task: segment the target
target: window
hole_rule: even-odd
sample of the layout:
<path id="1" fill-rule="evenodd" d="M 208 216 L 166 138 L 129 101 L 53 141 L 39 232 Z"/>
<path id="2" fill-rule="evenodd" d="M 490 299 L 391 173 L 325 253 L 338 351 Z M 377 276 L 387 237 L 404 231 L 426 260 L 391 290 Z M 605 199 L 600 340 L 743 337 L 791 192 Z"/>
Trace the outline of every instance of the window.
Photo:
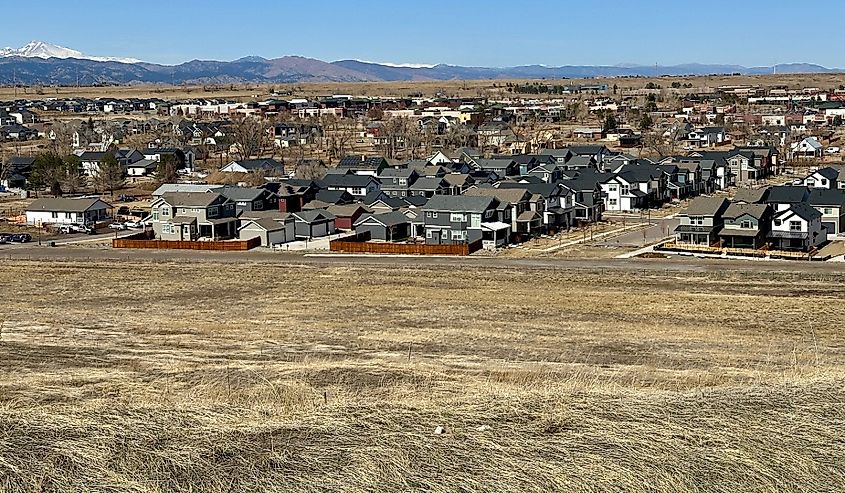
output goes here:
<path id="1" fill-rule="evenodd" d="M 160 211 L 162 217 L 169 217 L 170 215 L 170 210 L 169 208 L 165 206 L 166 207 L 162 207 Z"/>
<path id="2" fill-rule="evenodd" d="M 616 206 L 618 202 L 618 200 L 614 198 L 612 199 L 608 199 L 608 205 L 612 206 Z"/>
<path id="3" fill-rule="evenodd" d="M 453 231 L 455 230 L 451 231 L 451 238 L 454 240 L 464 240 L 465 238 L 465 232 L 463 231 Z"/>
<path id="4" fill-rule="evenodd" d="M 352 187 L 350 193 L 353 195 L 364 195 L 363 188 L 359 187 Z"/>
<path id="5" fill-rule="evenodd" d="M 751 221 L 749 220 L 744 220 L 740 222 L 740 227 L 744 229 L 752 229 L 753 227 L 753 225 Z"/>
<path id="6" fill-rule="evenodd" d="M 827 184 L 828 180 L 823 178 L 820 180 L 820 184 L 823 186 L 827 186 L 828 182 Z"/>
<path id="7" fill-rule="evenodd" d="M 831 215 L 832 213 L 832 208 L 824 208 L 823 210 L 823 214 L 827 215 Z"/>
<path id="8" fill-rule="evenodd" d="M 481 226 L 481 215 L 479 214 L 472 214 L 470 218 L 470 227 L 473 228 L 480 228 Z"/>
<path id="9" fill-rule="evenodd" d="M 437 218 L 438 216 L 438 212 L 432 212 L 432 216 L 430 217 L 434 218 Z"/>
<path id="10" fill-rule="evenodd" d="M 453 222 L 463 222 L 466 220 L 464 214 L 460 213 L 451 213 L 450 216 L 450 221 Z"/>
<path id="11" fill-rule="evenodd" d="M 58 212 L 52 212 L 51 215 L 52 218 L 58 218 Z"/>
<path id="12" fill-rule="evenodd" d="M 159 213 L 157 209 L 153 209 L 152 212 L 152 220 L 154 221 L 158 221 L 159 219 Z"/>
<path id="13" fill-rule="evenodd" d="M 773 224 L 774 222 L 774 226 L 778 227 L 782 225 L 782 220 L 778 219 L 774 219 Z"/>
<path id="14" fill-rule="evenodd" d="M 68 212 L 65 213 L 65 218 L 67 219 L 71 219 L 72 217 L 72 213 Z"/>
<path id="15" fill-rule="evenodd" d="M 792 231 L 798 231 L 798 232 L 802 231 L 802 225 L 801 221 L 790 221 L 789 224 L 789 230 Z"/>
<path id="16" fill-rule="evenodd" d="M 433 235 L 432 234 L 432 230 L 426 230 L 426 238 L 431 239 Z"/>
<path id="17" fill-rule="evenodd" d="M 208 208 L 208 216 L 212 217 L 217 216 L 218 212 L 218 207 L 216 206 L 212 206 Z"/>
<path id="18" fill-rule="evenodd" d="M 618 191 L 618 187 L 615 185 L 610 185 L 608 189 L 609 189 L 610 192 L 616 192 Z"/>
<path id="19" fill-rule="evenodd" d="M 808 178 L 806 181 L 806 186 L 810 187 L 814 187 L 815 185 L 815 180 L 811 178 Z"/>
<path id="20" fill-rule="evenodd" d="M 162 233 L 167 234 L 171 234 L 175 232 L 172 224 L 168 223 L 164 223 L 162 226 Z"/>
<path id="21" fill-rule="evenodd" d="M 401 178 L 403 179 L 399 179 L 399 184 L 402 185 L 407 185 L 407 179 Z"/>
<path id="22" fill-rule="evenodd" d="M 629 185 L 622 185 L 621 188 L 621 192 L 619 192 L 623 195 L 627 195 L 630 193 L 630 189 Z"/>

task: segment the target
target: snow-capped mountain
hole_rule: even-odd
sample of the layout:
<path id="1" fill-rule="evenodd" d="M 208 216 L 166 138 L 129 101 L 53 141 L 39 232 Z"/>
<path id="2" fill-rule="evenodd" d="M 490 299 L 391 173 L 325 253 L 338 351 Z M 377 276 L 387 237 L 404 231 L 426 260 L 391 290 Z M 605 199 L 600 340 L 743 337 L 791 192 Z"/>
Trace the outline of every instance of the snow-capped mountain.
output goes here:
<path id="1" fill-rule="evenodd" d="M 133 58 L 107 57 L 89 56 L 79 51 L 68 48 L 39 41 L 33 41 L 20 48 L 4 48 L 0 49 L 0 57 L 13 57 L 36 58 L 48 59 L 51 58 L 66 59 L 70 58 L 106 62 L 115 62 L 132 64 L 142 62 Z"/>

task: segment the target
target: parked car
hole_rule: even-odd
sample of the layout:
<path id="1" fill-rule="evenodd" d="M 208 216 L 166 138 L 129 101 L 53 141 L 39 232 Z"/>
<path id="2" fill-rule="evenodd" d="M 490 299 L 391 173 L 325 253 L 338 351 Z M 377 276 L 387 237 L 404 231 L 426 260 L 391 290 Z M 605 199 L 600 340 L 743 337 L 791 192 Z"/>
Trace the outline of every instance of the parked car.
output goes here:
<path id="1" fill-rule="evenodd" d="M 109 229 L 116 230 L 125 230 L 129 227 L 124 223 L 114 222 L 108 225 Z"/>
<path id="2" fill-rule="evenodd" d="M 126 228 L 135 229 L 139 229 L 144 227 L 144 225 L 139 221 L 127 221 L 123 223 Z"/>
<path id="3" fill-rule="evenodd" d="M 825 153 L 830 154 L 834 154 L 839 153 L 840 149 L 840 148 L 836 146 L 833 146 L 825 148 Z"/>
<path id="4" fill-rule="evenodd" d="M 23 234 L 16 234 L 11 236 L 10 240 L 11 242 L 20 243 L 25 243 L 30 242 L 32 241 L 32 237 L 31 235 L 26 233 L 21 233 Z"/>

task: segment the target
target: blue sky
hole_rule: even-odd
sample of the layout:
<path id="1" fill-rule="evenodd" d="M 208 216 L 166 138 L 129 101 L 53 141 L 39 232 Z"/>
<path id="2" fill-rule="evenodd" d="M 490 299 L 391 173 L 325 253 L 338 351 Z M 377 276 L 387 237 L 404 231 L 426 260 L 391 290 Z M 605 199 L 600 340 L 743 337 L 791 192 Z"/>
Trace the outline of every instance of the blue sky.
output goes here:
<path id="1" fill-rule="evenodd" d="M 400 63 L 442 63 L 483 66 L 552 65 L 674 64 L 691 62 L 739 64 L 748 66 L 792 62 L 818 63 L 830 67 L 845 67 L 845 56 L 840 48 L 845 40 L 845 32 L 836 26 L 845 13 L 845 2 L 821 0 L 802 4 L 798 2 L 749 0 L 607 0 L 603 1 L 473 0 L 305 0 L 41 0 L 36 14 L 28 2 L 4 2 L 0 45 L 18 47 L 34 39 L 70 47 L 92 55 L 133 57 L 153 62 L 173 64 L 194 59 L 231 60 L 252 54 L 272 58 L 288 55 L 301 55 L 328 61 L 347 59 Z M 832 28 L 824 28 L 825 19 L 832 20 Z M 797 23 L 796 16 L 810 16 Z"/>

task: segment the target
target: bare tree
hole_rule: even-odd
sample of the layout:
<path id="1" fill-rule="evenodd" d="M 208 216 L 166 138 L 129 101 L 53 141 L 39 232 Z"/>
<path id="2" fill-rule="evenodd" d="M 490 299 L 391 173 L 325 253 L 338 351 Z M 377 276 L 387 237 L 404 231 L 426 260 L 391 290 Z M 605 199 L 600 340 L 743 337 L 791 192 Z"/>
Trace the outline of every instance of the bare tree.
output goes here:
<path id="1" fill-rule="evenodd" d="M 325 177 L 327 170 L 326 166 L 320 162 L 315 160 L 297 163 L 294 176 L 298 179 L 313 180 L 320 180 Z"/>
<path id="2" fill-rule="evenodd" d="M 109 190 L 111 196 L 114 197 L 114 191 L 123 187 L 125 183 L 124 172 L 122 167 L 115 156 L 111 153 L 107 153 L 99 164 L 99 168 L 94 176 L 94 183 L 97 188 L 103 191 Z"/>
<path id="3" fill-rule="evenodd" d="M 266 153 L 271 146 L 269 131 L 269 124 L 265 121 L 251 117 L 245 117 L 235 121 L 231 128 L 231 133 L 234 150 L 236 157 L 240 160 L 245 160 L 255 156 L 258 157 Z"/>

